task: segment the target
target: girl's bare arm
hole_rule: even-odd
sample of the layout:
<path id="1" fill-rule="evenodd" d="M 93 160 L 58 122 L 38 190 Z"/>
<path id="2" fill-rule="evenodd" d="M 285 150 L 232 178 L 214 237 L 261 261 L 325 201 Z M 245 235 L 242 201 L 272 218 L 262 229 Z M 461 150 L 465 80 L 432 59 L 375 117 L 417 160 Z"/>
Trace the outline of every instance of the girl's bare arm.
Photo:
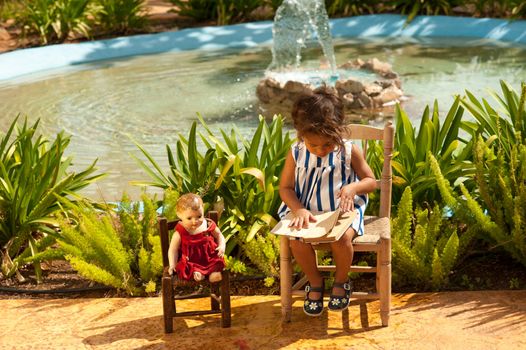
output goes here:
<path id="1" fill-rule="evenodd" d="M 357 147 L 353 145 L 352 147 L 351 164 L 354 171 L 361 181 L 351 183 L 343 187 L 339 194 L 341 200 L 340 208 L 344 211 L 354 210 L 354 196 L 368 193 L 374 191 L 376 188 L 376 180 L 372 170 L 365 159 L 361 150 Z"/>
<path id="2" fill-rule="evenodd" d="M 279 192 L 280 196 L 283 201 L 295 216 L 292 220 L 290 226 L 296 228 L 308 227 L 308 222 L 315 222 L 316 220 L 312 214 L 303 206 L 297 197 L 295 191 L 295 163 L 292 155 L 292 151 L 289 151 L 287 155 L 282 173 L 280 179 Z"/>

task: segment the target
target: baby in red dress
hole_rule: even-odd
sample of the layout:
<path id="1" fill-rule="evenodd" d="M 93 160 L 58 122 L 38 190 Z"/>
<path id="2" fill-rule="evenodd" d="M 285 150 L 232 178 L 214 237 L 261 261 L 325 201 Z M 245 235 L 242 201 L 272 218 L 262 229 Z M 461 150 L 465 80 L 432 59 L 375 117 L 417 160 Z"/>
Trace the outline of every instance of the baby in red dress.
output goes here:
<path id="1" fill-rule="evenodd" d="M 225 266 L 223 257 L 225 249 L 225 239 L 221 232 L 214 222 L 204 218 L 203 203 L 202 199 L 197 195 L 192 193 L 188 193 L 181 196 L 178 200 L 176 206 L 176 212 L 180 221 L 176 226 L 171 241 L 168 253 L 169 261 L 169 273 L 173 275 L 174 271 L 180 279 L 202 281 L 207 275 L 211 283 L 217 282 L 222 279 L 221 272 Z"/>

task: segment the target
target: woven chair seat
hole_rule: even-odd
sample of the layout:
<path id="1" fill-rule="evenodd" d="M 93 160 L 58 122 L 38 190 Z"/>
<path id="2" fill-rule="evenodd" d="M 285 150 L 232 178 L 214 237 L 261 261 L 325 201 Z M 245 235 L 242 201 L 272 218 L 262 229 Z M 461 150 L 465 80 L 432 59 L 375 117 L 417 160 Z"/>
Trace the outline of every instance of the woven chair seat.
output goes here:
<path id="1" fill-rule="evenodd" d="M 364 231 L 364 235 L 355 237 L 352 243 L 359 244 L 378 244 L 381 238 L 390 239 L 390 222 L 389 218 L 384 218 L 369 216 L 365 216 L 364 220 L 365 226 Z"/>

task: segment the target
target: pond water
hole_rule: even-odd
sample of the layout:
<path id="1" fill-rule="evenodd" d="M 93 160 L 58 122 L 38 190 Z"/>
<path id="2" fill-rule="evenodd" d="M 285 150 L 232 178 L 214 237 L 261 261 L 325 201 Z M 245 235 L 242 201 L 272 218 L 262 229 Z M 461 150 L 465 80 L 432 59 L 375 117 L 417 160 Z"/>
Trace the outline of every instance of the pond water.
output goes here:
<path id="1" fill-rule="evenodd" d="M 27 115 L 31 121 L 41 118 L 41 131 L 49 137 L 62 130 L 73 136 L 68 152 L 73 155 L 76 169 L 84 168 L 97 157 L 99 169 L 110 174 L 95 186 L 85 189 L 83 193 L 95 199 L 115 200 L 121 197 L 123 190 L 135 195 L 140 191 L 127 183 L 131 180 L 148 179 L 129 153 L 140 155 L 131 138 L 143 145 L 161 165 L 166 166 L 165 144 L 175 144 L 179 133 L 186 135 L 198 112 L 202 114 L 211 127 L 229 129 L 234 123 L 244 135 L 250 135 L 258 121 L 258 114 L 265 113 L 259 105 L 255 96 L 255 88 L 271 60 L 271 52 L 269 46 L 250 49 L 169 53 L 84 64 L 58 71 L 46 72 L 37 76 L 5 82 L 0 87 L 0 127 L 4 132 L 17 114 Z M 526 47 L 491 41 L 444 38 L 423 39 L 409 38 L 380 38 L 376 39 L 336 39 L 334 43 L 337 63 L 357 58 L 366 59 L 374 57 L 392 64 L 394 70 L 400 74 L 404 91 L 410 98 L 402 105 L 414 122 L 419 120 L 425 106 L 438 99 L 442 114 L 447 112 L 455 94 L 463 94 L 465 88 L 479 97 L 489 97 L 488 89 L 500 91 L 499 79 L 507 80 L 516 90 L 526 75 L 523 64 L 526 60 Z M 305 67 L 318 66 L 321 49 L 312 48 L 303 53 Z M 372 115 L 372 123 L 379 123 L 390 114 L 385 111 L 383 115 Z"/>

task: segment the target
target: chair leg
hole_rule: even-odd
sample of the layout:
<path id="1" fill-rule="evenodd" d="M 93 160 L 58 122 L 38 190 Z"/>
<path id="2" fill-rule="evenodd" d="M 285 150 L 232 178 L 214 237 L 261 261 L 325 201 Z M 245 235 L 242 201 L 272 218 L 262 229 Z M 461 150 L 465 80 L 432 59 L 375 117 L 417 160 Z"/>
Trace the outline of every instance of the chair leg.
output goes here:
<path id="1" fill-rule="evenodd" d="M 379 291 L 380 297 L 380 314 L 381 318 L 382 326 L 388 326 L 391 306 L 391 239 L 381 239 L 379 253 L 378 258 L 380 261 L 380 269 L 378 272 L 380 276 L 380 287 Z"/>
<path id="2" fill-rule="evenodd" d="M 173 316 L 175 313 L 175 302 L 173 296 L 173 288 L 172 279 L 169 277 L 162 277 L 162 290 L 163 312 L 165 333 L 173 333 Z"/>
<path id="3" fill-rule="evenodd" d="M 221 326 L 224 328 L 229 328 L 231 325 L 231 313 L 230 294 L 229 271 L 224 269 L 222 273 L 221 290 Z"/>
<path id="4" fill-rule="evenodd" d="M 289 238 L 286 236 L 280 236 L 280 290 L 282 313 L 282 318 L 283 322 L 291 322 L 292 304 L 292 274 L 291 253 L 289 243 Z"/>

